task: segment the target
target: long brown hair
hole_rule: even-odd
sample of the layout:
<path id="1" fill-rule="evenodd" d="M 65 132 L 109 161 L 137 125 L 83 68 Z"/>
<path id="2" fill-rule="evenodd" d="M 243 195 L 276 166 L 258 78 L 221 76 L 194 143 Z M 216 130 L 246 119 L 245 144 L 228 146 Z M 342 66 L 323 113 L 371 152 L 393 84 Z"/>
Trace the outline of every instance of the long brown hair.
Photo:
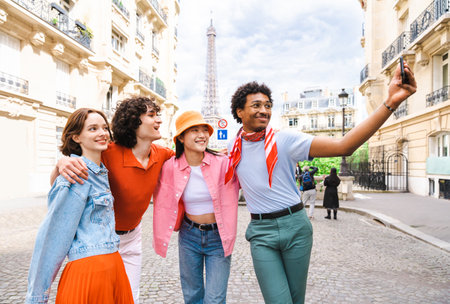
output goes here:
<path id="1" fill-rule="evenodd" d="M 73 136 L 80 135 L 83 129 L 85 121 L 90 113 L 97 113 L 103 117 L 108 127 L 108 131 L 110 136 L 110 140 L 112 140 L 112 136 L 109 125 L 108 121 L 104 113 L 98 110 L 89 108 L 80 108 L 71 114 L 64 128 L 62 136 L 62 145 L 60 146 L 60 150 L 63 155 L 69 156 L 72 154 L 80 155 L 81 157 L 82 151 L 81 146 L 73 140 Z"/>

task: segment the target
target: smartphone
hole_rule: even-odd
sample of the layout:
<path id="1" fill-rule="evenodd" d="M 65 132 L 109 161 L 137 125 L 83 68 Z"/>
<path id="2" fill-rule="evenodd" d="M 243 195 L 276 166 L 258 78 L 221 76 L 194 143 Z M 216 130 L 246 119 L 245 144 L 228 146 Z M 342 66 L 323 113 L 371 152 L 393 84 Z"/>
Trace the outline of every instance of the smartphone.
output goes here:
<path id="1" fill-rule="evenodd" d="M 404 63 L 403 56 L 400 56 L 400 66 L 401 72 L 402 84 L 407 84 L 409 83 L 408 78 L 404 69 Z"/>

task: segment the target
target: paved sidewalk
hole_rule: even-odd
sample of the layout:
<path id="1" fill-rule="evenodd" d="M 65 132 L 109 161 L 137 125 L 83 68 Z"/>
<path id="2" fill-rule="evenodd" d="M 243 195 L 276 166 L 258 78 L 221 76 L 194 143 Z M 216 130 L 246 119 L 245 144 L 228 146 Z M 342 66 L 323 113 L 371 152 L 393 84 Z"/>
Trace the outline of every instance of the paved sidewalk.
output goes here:
<path id="1" fill-rule="evenodd" d="M 340 201 L 341 210 L 356 212 L 371 217 L 387 226 L 397 229 L 440 248 L 450 252 L 450 200 L 419 196 L 411 193 L 374 193 L 367 192 L 363 193 L 355 193 L 355 201 Z M 322 201 L 316 201 L 316 205 L 321 205 Z"/>
<path id="2" fill-rule="evenodd" d="M 436 304 L 450 304 L 450 253 L 394 229 L 388 228 L 367 217 L 354 212 L 339 211 L 337 220 L 327 220 L 323 218 L 326 210 L 320 209 L 315 212 L 315 218 L 312 222 L 314 237 L 305 303 L 312 304 L 332 303 L 361 304 L 384 304 L 388 303 L 411 304 L 431 303 Z M 0 304 L 15 304 L 24 302 L 27 285 L 27 275 L 37 230 L 47 211 L 44 198 L 40 205 L 31 201 L 25 202 L 15 201 L 16 208 L 1 208 L 0 213 L 0 287 Z M 157 257 L 152 248 L 152 204 L 143 219 L 143 262 L 141 286 L 141 304 L 175 304 L 182 303 L 181 287 L 179 282 L 177 234 L 173 234 L 166 258 Z M 250 253 L 250 247 L 244 236 L 250 218 L 245 206 L 240 206 L 238 214 L 238 233 L 232 259 L 232 265 L 227 296 L 227 303 L 264 304 L 253 268 Z M 49 304 L 54 303 L 59 278 L 59 274 L 53 284 Z"/>

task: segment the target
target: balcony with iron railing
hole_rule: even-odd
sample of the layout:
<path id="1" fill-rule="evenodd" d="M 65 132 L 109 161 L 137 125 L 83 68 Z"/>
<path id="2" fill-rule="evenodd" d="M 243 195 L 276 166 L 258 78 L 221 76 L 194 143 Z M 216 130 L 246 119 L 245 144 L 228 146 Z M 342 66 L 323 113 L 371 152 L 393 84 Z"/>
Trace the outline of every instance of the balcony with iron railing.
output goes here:
<path id="1" fill-rule="evenodd" d="M 166 98 L 166 89 L 164 83 L 161 79 L 157 78 L 156 79 L 156 93 L 165 98 Z"/>
<path id="2" fill-rule="evenodd" d="M 383 68 L 392 60 L 404 50 L 406 49 L 406 48 L 410 43 L 410 32 L 406 31 L 402 33 L 395 39 L 395 40 L 382 54 L 382 68 Z"/>
<path id="3" fill-rule="evenodd" d="M 324 131 L 332 131 L 330 130 L 338 131 L 342 131 L 342 123 L 335 123 L 333 124 L 322 124 L 308 125 L 310 126 L 303 125 L 302 129 L 305 130 Z M 354 122 L 350 122 L 345 124 L 344 128 L 347 129 L 353 128 L 355 125 L 355 123 Z"/>
<path id="4" fill-rule="evenodd" d="M 437 104 L 448 100 L 449 94 L 449 86 L 444 86 L 443 88 L 433 91 L 433 92 L 426 95 L 426 106 L 428 107 L 433 106 Z"/>
<path id="5" fill-rule="evenodd" d="M 128 19 L 130 18 L 130 14 L 128 10 L 123 4 L 121 0 L 112 0 L 112 1 L 122 14 Z"/>
<path id="6" fill-rule="evenodd" d="M 141 33 L 137 27 L 136 30 L 136 35 L 140 40 L 144 42 L 145 40 L 145 38 L 142 32 Z"/>
<path id="7" fill-rule="evenodd" d="M 139 82 L 144 86 L 149 89 L 153 91 L 155 90 L 154 81 L 153 77 L 147 74 L 140 69 L 139 70 Z"/>
<path id="8" fill-rule="evenodd" d="M 56 94 L 56 104 L 59 105 L 69 108 L 74 109 L 76 109 L 76 97 L 57 91 Z"/>
<path id="9" fill-rule="evenodd" d="M 408 105 L 407 100 L 408 99 L 404 100 L 400 106 L 395 110 L 393 114 L 395 119 L 399 119 L 400 118 L 408 115 Z"/>
<path id="10" fill-rule="evenodd" d="M 6 73 L 0 71 L 0 89 L 4 89 L 17 92 L 23 94 L 28 95 L 29 84 L 28 81 L 13 75 Z"/>
<path id="11" fill-rule="evenodd" d="M 406 31 L 401 34 L 397 38 L 382 54 L 382 68 L 385 68 L 388 63 L 399 55 L 402 51 L 407 49 L 417 38 L 433 25 L 434 25 L 439 18 L 443 15 L 449 12 L 450 0 L 433 0 L 429 6 L 410 24 L 410 31 Z"/>
<path id="12" fill-rule="evenodd" d="M 368 78 L 369 74 L 369 69 L 368 64 L 361 70 L 360 75 L 360 83 L 362 83 Z"/>
<path id="13" fill-rule="evenodd" d="M 50 3 L 44 0 L 11 0 L 59 30 L 85 47 L 90 49 L 91 38 L 93 37 L 91 30 L 85 25 L 79 21 L 70 18 L 65 10 L 55 3 Z"/>
<path id="14" fill-rule="evenodd" d="M 159 2 L 156 0 L 150 0 L 150 2 L 153 7 L 159 15 L 164 21 L 166 24 L 167 22 L 167 16 L 164 12 L 160 6 Z"/>
<path id="15" fill-rule="evenodd" d="M 429 6 L 412 22 L 410 26 L 411 34 L 411 42 L 417 38 L 424 32 L 440 18 L 445 13 L 449 12 L 450 0 L 433 0 Z"/>

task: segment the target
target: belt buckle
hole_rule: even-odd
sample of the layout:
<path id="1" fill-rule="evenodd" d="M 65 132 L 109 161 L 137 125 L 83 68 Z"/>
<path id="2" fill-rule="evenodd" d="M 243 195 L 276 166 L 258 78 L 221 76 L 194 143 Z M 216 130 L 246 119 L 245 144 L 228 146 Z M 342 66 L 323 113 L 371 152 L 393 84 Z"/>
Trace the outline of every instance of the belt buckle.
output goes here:
<path id="1" fill-rule="evenodd" d="M 206 229 L 204 228 L 202 228 L 207 226 L 207 224 L 199 224 L 198 229 L 201 231 L 206 231 Z"/>

